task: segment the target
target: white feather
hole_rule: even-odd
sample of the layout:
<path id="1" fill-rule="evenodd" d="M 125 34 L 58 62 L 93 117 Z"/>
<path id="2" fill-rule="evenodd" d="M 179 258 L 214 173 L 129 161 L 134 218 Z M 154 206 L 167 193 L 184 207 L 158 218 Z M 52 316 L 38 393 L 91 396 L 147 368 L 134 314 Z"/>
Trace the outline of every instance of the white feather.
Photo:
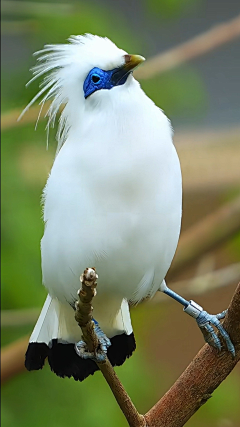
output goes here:
<path id="1" fill-rule="evenodd" d="M 58 298 L 58 304 L 73 303 L 76 299 L 80 275 L 87 266 L 95 266 L 99 275 L 98 293 L 94 301 L 94 316 L 109 336 L 122 330 L 131 331 L 131 324 L 126 300 L 138 301 L 156 292 L 169 269 L 178 242 L 181 220 L 181 173 L 178 157 L 172 142 L 172 129 L 169 121 L 163 113 L 146 95 L 133 77 L 129 76 L 125 84 L 112 89 L 98 91 L 85 100 L 83 90 L 84 79 L 94 66 L 107 71 L 122 65 L 125 52 L 106 39 L 90 35 L 69 38 L 70 43 L 63 45 L 47 45 L 40 53 L 39 63 L 34 69 L 34 79 L 49 73 L 43 82 L 43 87 L 26 109 L 41 95 L 46 91 L 42 103 L 51 98 L 52 103 L 48 111 L 48 127 L 53 124 L 61 105 L 65 105 L 60 117 L 57 135 L 58 153 L 44 191 L 44 218 L 46 225 L 41 245 L 43 281 L 52 296 Z"/>
<path id="2" fill-rule="evenodd" d="M 42 94 L 48 91 L 40 103 L 42 109 L 46 100 L 53 99 L 53 100 L 46 114 L 48 116 L 47 129 L 48 133 L 51 124 L 54 124 L 56 117 L 62 106 L 70 103 L 72 107 L 73 101 L 70 96 L 74 94 L 74 88 L 76 87 L 78 80 L 85 78 L 89 70 L 95 66 L 101 66 L 105 59 L 110 56 L 111 60 L 108 65 L 110 69 L 116 67 L 116 54 L 120 51 L 123 55 L 125 51 L 118 49 L 109 39 L 89 34 L 81 36 L 71 36 L 69 39 L 70 44 L 54 45 L 45 45 L 43 49 L 33 54 L 36 56 L 40 55 L 37 59 L 39 64 L 32 68 L 33 77 L 27 84 L 27 86 L 34 81 L 45 74 L 49 73 L 44 79 L 40 86 L 42 88 L 30 102 L 22 112 L 18 119 L 19 121 L 25 113 Z M 68 108 L 67 111 L 62 111 L 59 121 L 59 126 L 57 134 L 57 140 L 58 144 L 57 153 L 67 138 L 70 127 L 74 124 L 71 120 Z M 77 92 L 79 95 L 79 104 L 82 104 L 82 86 Z"/>
<path id="3" fill-rule="evenodd" d="M 60 302 L 60 301 L 48 295 L 45 302 L 37 322 L 30 338 L 30 342 L 37 342 L 49 344 L 52 339 L 57 339 L 61 342 L 75 343 L 81 340 L 82 333 L 80 328 L 77 324 L 74 317 L 74 312 L 72 308 L 69 304 Z M 105 309 L 105 311 L 101 313 L 101 305 L 95 309 L 94 315 L 100 315 L 102 321 L 101 326 L 102 330 L 110 337 L 124 333 L 128 334 L 128 335 L 132 333 L 132 329 L 129 308 L 127 301 L 123 300 L 119 308 L 119 304 L 111 304 L 111 308 L 115 307 L 111 314 Z"/>

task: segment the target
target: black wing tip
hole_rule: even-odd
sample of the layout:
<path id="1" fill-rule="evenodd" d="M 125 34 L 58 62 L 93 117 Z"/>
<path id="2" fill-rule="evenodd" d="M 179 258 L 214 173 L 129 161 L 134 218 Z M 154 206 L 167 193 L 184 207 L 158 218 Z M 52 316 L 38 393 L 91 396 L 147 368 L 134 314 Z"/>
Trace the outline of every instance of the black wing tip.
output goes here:
<path id="1" fill-rule="evenodd" d="M 42 369 L 47 357 L 51 369 L 56 375 L 63 378 L 66 377 L 72 377 L 77 381 L 82 381 L 90 375 L 93 375 L 99 368 L 93 360 L 80 358 L 75 351 L 75 345 L 70 343 L 60 343 L 57 339 L 53 339 L 48 346 L 44 343 L 29 343 L 25 359 L 25 365 L 28 371 Z M 111 338 L 111 345 L 108 350 L 108 357 L 113 367 L 123 365 L 126 359 L 130 357 L 136 348 L 135 338 L 133 332 L 129 335 L 123 334 Z"/>
<path id="2" fill-rule="evenodd" d="M 114 336 L 111 340 L 111 345 L 108 349 L 107 355 L 113 367 L 114 366 L 120 366 L 124 363 L 127 358 L 131 357 L 136 348 L 136 344 L 134 334 L 126 335 L 125 333 L 123 334 Z"/>
<path id="3" fill-rule="evenodd" d="M 33 370 L 37 370 L 42 369 L 45 363 L 45 359 L 48 357 L 49 353 L 49 348 L 46 343 L 32 343 L 30 342 L 28 346 L 27 351 L 25 357 L 25 365 L 26 369 L 30 371 Z"/>
<path id="4" fill-rule="evenodd" d="M 99 369 L 95 362 L 90 359 L 83 359 L 76 354 L 75 348 L 75 344 L 66 343 L 60 343 L 57 339 L 51 340 L 51 346 L 48 358 L 49 364 L 52 371 L 57 375 L 63 378 L 68 376 L 68 378 L 73 377 L 77 381 L 82 381 L 90 375 L 93 375 L 95 371 Z"/>

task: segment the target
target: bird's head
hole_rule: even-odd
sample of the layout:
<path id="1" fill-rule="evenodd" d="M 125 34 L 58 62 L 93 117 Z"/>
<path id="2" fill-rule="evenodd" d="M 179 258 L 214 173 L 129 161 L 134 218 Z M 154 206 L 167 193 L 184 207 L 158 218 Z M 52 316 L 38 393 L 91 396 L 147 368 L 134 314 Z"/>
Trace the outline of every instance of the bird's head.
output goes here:
<path id="1" fill-rule="evenodd" d="M 47 100 L 52 100 L 52 101 L 47 113 L 48 117 L 48 129 L 50 124 L 54 124 L 57 113 L 62 105 L 65 105 L 59 121 L 59 127 L 57 135 L 59 149 L 66 139 L 68 131 L 81 114 L 94 99 L 105 98 L 107 94 L 112 95 L 114 90 L 130 81 L 129 77 L 134 69 L 145 59 L 139 55 L 130 55 L 125 51 L 118 48 L 110 39 L 88 34 L 81 36 L 73 36 L 69 39 L 69 43 L 60 45 L 46 45 L 41 51 L 36 52 L 38 64 L 32 69 L 33 73 L 33 77 L 28 84 L 39 77 L 45 75 L 40 87 L 40 91 L 31 101 L 20 116 L 21 117 L 30 106 L 39 98 L 43 95 L 40 103 L 42 107 Z"/>
<path id="2" fill-rule="evenodd" d="M 139 55 L 132 55 L 126 54 L 121 52 L 121 56 L 115 61 L 116 64 L 114 68 L 109 69 L 109 63 L 102 67 L 93 67 L 89 72 L 87 76 L 84 81 L 83 88 L 84 95 L 85 99 L 87 98 L 95 92 L 102 89 L 109 90 L 121 85 L 125 84 L 129 76 L 132 72 L 134 68 L 144 61 L 143 57 Z"/>

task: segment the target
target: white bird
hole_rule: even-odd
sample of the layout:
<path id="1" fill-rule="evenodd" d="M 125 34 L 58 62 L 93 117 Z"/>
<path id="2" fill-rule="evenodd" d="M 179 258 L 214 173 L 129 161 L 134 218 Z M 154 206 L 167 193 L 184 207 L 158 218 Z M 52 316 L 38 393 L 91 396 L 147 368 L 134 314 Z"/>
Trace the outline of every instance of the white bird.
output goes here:
<path id="1" fill-rule="evenodd" d="M 75 320 L 73 311 L 79 285 L 79 276 L 87 266 L 94 266 L 99 274 L 98 291 L 93 303 L 94 317 L 103 331 L 103 348 L 113 365 L 120 365 L 135 351 L 135 341 L 131 323 L 128 301 L 136 304 L 144 298 L 153 296 L 158 290 L 162 290 L 182 303 L 195 318 L 202 311 L 201 307 L 190 303 L 173 293 L 167 288 L 164 279 L 173 258 L 179 238 L 182 207 L 182 189 L 180 164 L 172 139 L 172 130 L 170 122 L 164 114 L 144 92 L 132 74 L 133 69 L 145 59 L 138 55 L 130 55 L 106 38 L 86 34 L 71 37 L 68 44 L 46 46 L 39 52 L 38 65 L 33 68 L 33 80 L 45 74 L 41 89 L 26 108 L 23 113 L 42 95 L 42 106 L 47 99 L 53 99 L 48 112 L 48 127 L 55 122 L 56 115 L 61 105 L 65 105 L 60 117 L 57 135 L 58 147 L 55 160 L 43 194 L 45 231 L 41 243 L 43 283 L 49 293 L 32 335 L 26 355 L 26 366 L 29 370 L 42 368 L 47 356 L 52 370 L 61 377 L 72 376 L 77 380 L 82 380 L 98 369 L 92 358 L 84 359 L 80 354 L 81 331 Z"/>

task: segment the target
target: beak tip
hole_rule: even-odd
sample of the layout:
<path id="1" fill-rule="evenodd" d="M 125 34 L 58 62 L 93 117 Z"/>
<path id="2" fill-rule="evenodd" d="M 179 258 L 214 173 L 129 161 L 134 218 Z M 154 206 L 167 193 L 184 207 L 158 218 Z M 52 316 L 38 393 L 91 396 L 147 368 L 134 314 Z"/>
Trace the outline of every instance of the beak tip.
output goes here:
<path id="1" fill-rule="evenodd" d="M 145 58 L 143 56 L 139 55 L 132 55 L 126 54 L 125 56 L 124 54 L 125 63 L 125 67 L 131 70 L 135 68 L 143 62 L 145 61 Z"/>
<path id="2" fill-rule="evenodd" d="M 145 61 L 145 58 L 143 56 L 139 55 L 130 55 L 131 58 L 131 62 L 134 63 L 139 64 Z"/>
<path id="3" fill-rule="evenodd" d="M 140 55 L 139 56 L 139 60 L 140 58 L 141 62 L 143 62 L 147 59 L 146 58 Z"/>

